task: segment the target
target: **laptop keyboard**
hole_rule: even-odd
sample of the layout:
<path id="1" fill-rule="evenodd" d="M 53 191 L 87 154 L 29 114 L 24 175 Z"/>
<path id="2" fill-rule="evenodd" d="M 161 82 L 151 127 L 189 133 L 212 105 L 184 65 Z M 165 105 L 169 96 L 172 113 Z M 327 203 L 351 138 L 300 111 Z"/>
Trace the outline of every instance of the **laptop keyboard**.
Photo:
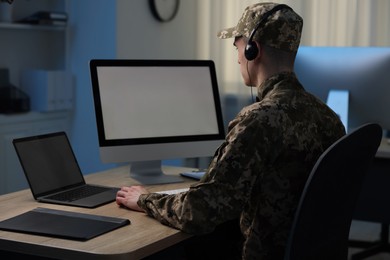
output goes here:
<path id="1" fill-rule="evenodd" d="M 66 202 L 73 201 L 87 197 L 109 190 L 109 188 L 96 186 L 87 185 L 81 187 L 64 192 L 57 194 L 52 195 L 47 197 L 49 199 L 57 200 Z"/>

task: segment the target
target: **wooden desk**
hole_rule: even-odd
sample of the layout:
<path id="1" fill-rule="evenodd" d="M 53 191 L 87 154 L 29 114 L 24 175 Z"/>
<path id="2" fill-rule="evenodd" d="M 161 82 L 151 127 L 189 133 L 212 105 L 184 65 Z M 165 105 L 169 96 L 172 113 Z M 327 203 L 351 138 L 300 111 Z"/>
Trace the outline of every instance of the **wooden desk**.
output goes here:
<path id="1" fill-rule="evenodd" d="M 124 218 L 128 218 L 131 222 L 131 224 L 108 233 L 84 242 L 39 236 L 12 232 L 0 231 L 0 250 L 61 259 L 139 259 L 147 256 L 173 245 L 190 237 L 191 236 L 172 228 L 162 225 L 154 219 L 141 212 L 136 212 L 120 207 L 114 202 L 94 209 L 90 209 L 41 203 L 35 202 L 29 189 L 17 192 L 6 194 L 0 196 L 0 221 L 4 220 L 38 207 L 57 209 L 115 217 Z M 85 176 L 87 183 L 101 184 L 118 187 L 137 184 L 136 182 L 129 177 L 129 167 L 127 166 Z M 158 191 L 188 187 L 192 181 L 183 177 L 184 183 L 157 185 L 146 187 L 151 191 Z M 190 168 L 168 167 L 163 168 L 170 174 L 177 174 Z"/>

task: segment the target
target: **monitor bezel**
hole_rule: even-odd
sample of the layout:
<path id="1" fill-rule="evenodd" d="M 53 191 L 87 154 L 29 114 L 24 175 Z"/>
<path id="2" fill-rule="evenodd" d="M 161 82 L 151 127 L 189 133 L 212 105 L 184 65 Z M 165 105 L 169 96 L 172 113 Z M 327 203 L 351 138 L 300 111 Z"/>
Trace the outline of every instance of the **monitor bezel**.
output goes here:
<path id="1" fill-rule="evenodd" d="M 92 86 L 95 112 L 99 145 L 101 147 L 110 147 L 134 145 L 147 145 L 171 143 L 203 142 L 207 141 L 224 140 L 225 136 L 225 132 L 221 104 L 219 90 L 214 62 L 211 60 L 145 60 L 123 59 L 92 59 L 89 64 L 90 68 Z M 103 112 L 101 101 L 98 77 L 98 67 L 125 67 L 127 66 L 148 67 L 158 66 L 173 67 L 209 67 L 210 75 L 216 117 L 218 128 L 218 133 L 214 134 L 189 135 L 177 136 L 154 137 L 140 138 L 116 139 L 107 139 L 105 134 Z"/>

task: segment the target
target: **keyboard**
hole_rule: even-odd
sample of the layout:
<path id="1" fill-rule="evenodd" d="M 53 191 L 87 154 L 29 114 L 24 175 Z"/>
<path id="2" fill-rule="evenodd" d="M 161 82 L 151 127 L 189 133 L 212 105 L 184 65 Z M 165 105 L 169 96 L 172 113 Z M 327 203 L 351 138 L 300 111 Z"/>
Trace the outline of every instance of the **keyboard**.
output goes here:
<path id="1" fill-rule="evenodd" d="M 189 188 L 182 188 L 180 189 L 176 189 L 161 191 L 160 191 L 154 193 L 165 194 L 176 194 L 181 192 L 185 192 L 189 190 Z"/>
<path id="2" fill-rule="evenodd" d="M 196 180 L 200 180 L 203 176 L 205 173 L 205 171 L 192 171 L 188 172 L 184 172 L 180 173 L 181 176 L 191 178 Z"/>
<path id="3" fill-rule="evenodd" d="M 109 190 L 109 188 L 90 185 L 86 185 L 71 190 L 56 194 L 46 197 L 49 199 L 57 200 L 62 201 L 73 201 L 84 198 Z"/>

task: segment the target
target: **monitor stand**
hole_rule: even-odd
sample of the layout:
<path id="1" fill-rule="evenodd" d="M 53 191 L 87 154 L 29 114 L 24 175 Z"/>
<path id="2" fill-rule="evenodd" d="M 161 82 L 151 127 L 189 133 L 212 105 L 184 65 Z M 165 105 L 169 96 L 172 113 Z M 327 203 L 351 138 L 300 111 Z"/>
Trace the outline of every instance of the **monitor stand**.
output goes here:
<path id="1" fill-rule="evenodd" d="M 162 165 L 160 160 L 154 161 L 130 162 L 130 177 L 141 183 L 139 184 L 146 185 L 161 184 L 172 183 L 183 182 L 183 179 L 179 176 L 167 175 L 163 173 L 162 169 Z"/>
<path id="2" fill-rule="evenodd" d="M 349 100 L 349 91 L 347 90 L 339 90 L 331 89 L 328 94 L 327 100 L 326 103 L 340 118 L 345 128 L 346 132 L 348 132 L 348 122 Z"/>

